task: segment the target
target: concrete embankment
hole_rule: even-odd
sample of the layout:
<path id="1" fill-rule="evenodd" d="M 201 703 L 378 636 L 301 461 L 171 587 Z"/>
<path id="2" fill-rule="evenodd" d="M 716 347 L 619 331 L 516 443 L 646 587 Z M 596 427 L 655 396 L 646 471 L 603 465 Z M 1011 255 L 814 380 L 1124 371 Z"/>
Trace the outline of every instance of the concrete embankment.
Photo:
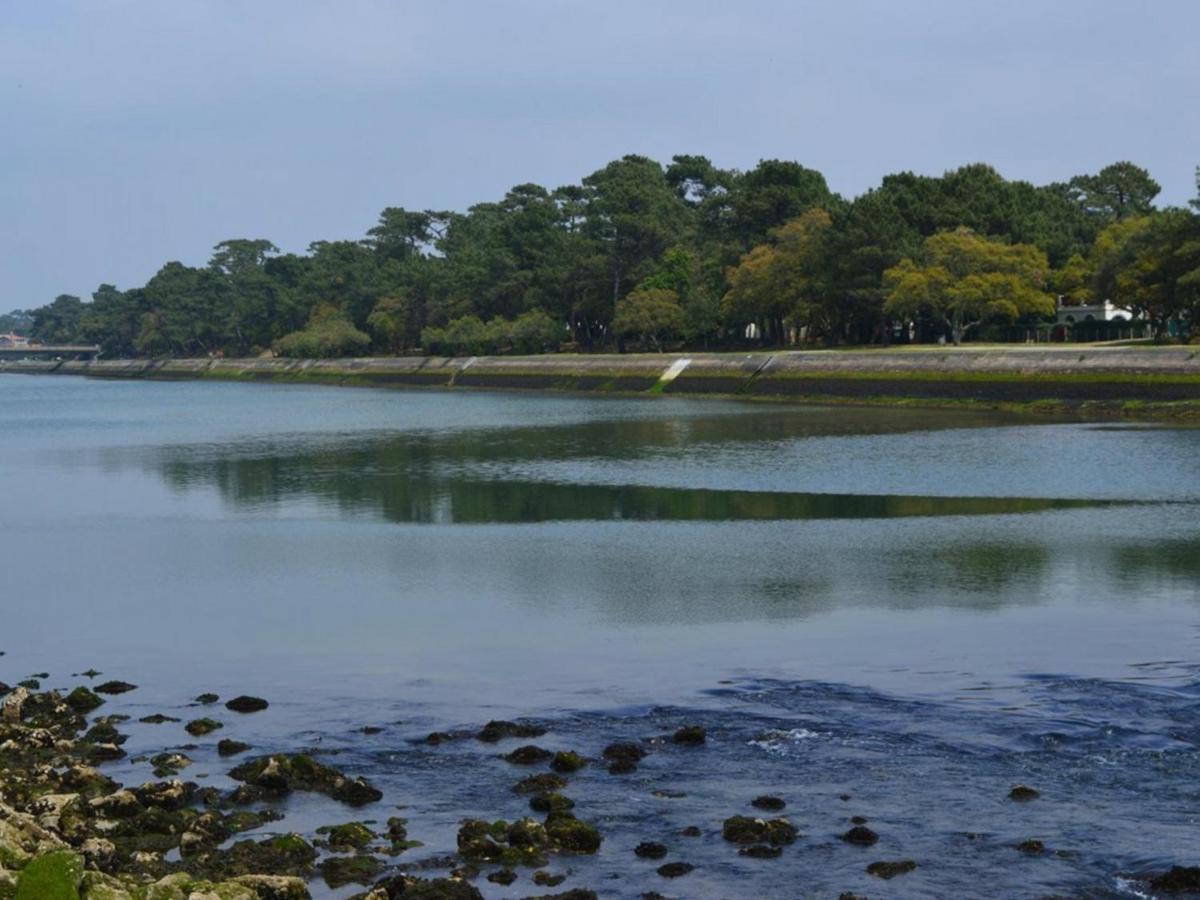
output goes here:
<path id="1" fill-rule="evenodd" d="M 468 358 L 405 357 L 327 360 L 235 359 L 28 361 L 0 363 L 0 372 L 69 374 L 113 378 L 258 380 L 376 386 L 414 386 L 729 395 L 871 402 L 979 402 L 991 404 L 1092 404 L 1119 411 L 1135 411 L 1145 406 L 1164 406 L 1166 412 L 1190 413 L 1200 408 L 1200 351 L 1184 347 L 1160 348 L 1013 348 L 736 353 L 508 356 Z"/>

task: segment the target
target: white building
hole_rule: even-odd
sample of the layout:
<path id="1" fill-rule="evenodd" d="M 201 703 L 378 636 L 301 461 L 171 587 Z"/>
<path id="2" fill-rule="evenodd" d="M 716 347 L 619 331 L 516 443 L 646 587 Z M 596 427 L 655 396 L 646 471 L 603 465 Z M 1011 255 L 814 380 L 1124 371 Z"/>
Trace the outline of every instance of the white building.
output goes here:
<path id="1" fill-rule="evenodd" d="M 1128 322 L 1133 318 L 1128 310 L 1114 306 L 1111 301 L 1107 300 L 1100 304 L 1093 304 L 1072 306 L 1064 305 L 1059 296 L 1056 311 L 1056 323 L 1062 325 L 1073 325 L 1085 322 Z"/>

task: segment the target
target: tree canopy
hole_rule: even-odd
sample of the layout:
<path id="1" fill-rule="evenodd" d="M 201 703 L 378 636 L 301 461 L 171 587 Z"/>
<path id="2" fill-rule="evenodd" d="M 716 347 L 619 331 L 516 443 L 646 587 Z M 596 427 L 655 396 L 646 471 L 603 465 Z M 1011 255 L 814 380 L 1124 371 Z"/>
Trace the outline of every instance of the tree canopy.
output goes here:
<path id="1" fill-rule="evenodd" d="M 822 173 L 794 161 L 766 159 L 747 171 L 721 168 L 705 156 L 682 154 L 665 165 L 644 156 L 624 155 L 573 184 L 553 188 L 526 183 L 461 212 L 387 206 L 359 240 L 316 240 L 302 253 L 284 252 L 264 237 L 220 241 L 202 266 L 167 261 L 146 284 L 122 290 L 106 282 L 86 300 L 63 294 L 44 306 L 2 319 L 44 341 L 98 341 L 109 356 L 292 355 L 517 352 L 610 348 L 631 341 L 646 345 L 737 346 L 753 341 L 776 345 L 798 340 L 828 345 L 971 336 L 984 324 L 1035 320 L 1053 312 L 1054 294 L 1067 303 L 1109 300 L 1165 328 L 1168 320 L 1186 329 L 1196 316 L 1200 197 L 1187 209 L 1155 209 L 1159 188 L 1148 172 L 1127 161 L 1043 187 L 1007 178 L 980 162 L 934 176 L 903 172 L 886 175 L 877 187 L 849 200 L 831 192 Z"/>

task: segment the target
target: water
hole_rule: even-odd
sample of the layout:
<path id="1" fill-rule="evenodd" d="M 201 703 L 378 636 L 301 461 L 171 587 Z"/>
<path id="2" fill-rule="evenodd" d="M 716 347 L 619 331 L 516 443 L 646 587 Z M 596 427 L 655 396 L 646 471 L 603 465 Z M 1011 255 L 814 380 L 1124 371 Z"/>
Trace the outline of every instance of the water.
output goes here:
<path id="1" fill-rule="evenodd" d="M 690 721 L 709 728 L 705 749 L 657 746 L 635 775 L 618 778 L 591 766 L 571 781 L 579 816 L 597 822 L 607 839 L 599 856 L 554 863 L 603 896 L 837 896 L 1132 896 L 1146 889 L 1134 876 L 1200 860 L 1194 835 L 1200 811 L 1200 430 L 1026 421 L 979 413 L 810 407 L 727 402 L 194 383 L 136 383 L 14 376 L 0 379 L 1 681 L 49 670 L 48 686 L 69 686 L 89 666 L 142 685 L 105 710 L 195 716 L 187 700 L 201 691 L 262 694 L 273 706 L 203 741 L 186 776 L 222 786 L 227 765 L 211 750 L 218 736 L 239 737 L 263 750 L 317 747 L 386 790 L 384 805 L 356 814 L 307 797 L 288 801 L 283 827 L 304 830 L 406 806 L 410 835 L 426 842 L 399 862 L 449 853 L 461 817 L 520 817 L 526 805 L 508 788 L 526 772 L 494 757 L 499 749 L 470 740 L 434 747 L 413 742 L 433 730 L 476 729 L 490 718 L 534 717 L 551 729 L 537 744 L 595 755 L 613 739 L 654 737 Z M 776 860 L 746 860 L 720 839 L 720 822 L 763 792 L 781 795 L 804 837 Z M 697 870 L 671 883 L 630 852 L 640 840 L 660 840 Z M 129 724 L 133 755 L 186 742 L 180 726 Z M 838 841 L 853 815 L 865 815 L 882 840 L 868 851 Z M 871 860 L 916 859 L 918 870 L 885 883 L 863 873 Z M 487 897 L 541 893 L 524 875 L 511 889 L 477 881 Z M 1026 805 L 1005 799 L 1013 784 L 1033 784 L 1044 796 Z M 149 778 L 144 765 L 117 764 L 116 778 Z M 1028 857 L 1013 846 L 1035 837 L 1048 852 Z"/>

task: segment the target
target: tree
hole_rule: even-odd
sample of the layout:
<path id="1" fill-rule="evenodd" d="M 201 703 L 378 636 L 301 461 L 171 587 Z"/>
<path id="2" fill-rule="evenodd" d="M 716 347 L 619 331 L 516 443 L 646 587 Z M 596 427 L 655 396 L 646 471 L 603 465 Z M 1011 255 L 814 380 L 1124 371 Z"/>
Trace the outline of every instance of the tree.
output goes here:
<path id="1" fill-rule="evenodd" d="M 392 295 L 380 299 L 368 316 L 366 324 L 375 341 L 376 347 L 390 353 L 395 353 L 406 346 L 410 346 L 420 332 L 415 330 L 416 321 L 411 302 L 403 295 Z"/>
<path id="2" fill-rule="evenodd" d="M 1050 268 L 1044 253 L 1031 245 L 1010 245 L 987 239 L 965 227 L 931 236 L 923 244 L 923 260 L 920 264 L 907 257 L 886 272 L 885 278 L 890 290 L 886 306 L 888 314 L 912 317 L 925 313 L 937 316 L 945 322 L 956 345 L 960 344 L 969 329 L 987 320 L 1012 321 L 1020 316 L 1053 314 L 1055 300 L 1043 289 Z"/>
<path id="3" fill-rule="evenodd" d="M 677 293 L 669 289 L 653 288 L 634 291 L 618 301 L 613 322 L 614 331 L 621 336 L 635 335 L 640 337 L 644 343 L 649 343 L 657 350 L 661 350 L 661 339 L 680 333 L 684 324 L 684 317 Z"/>
<path id="4" fill-rule="evenodd" d="M 1154 181 L 1146 170 L 1127 161 L 1121 161 L 1107 166 L 1095 175 L 1077 176 L 1069 181 L 1077 203 L 1089 214 L 1104 221 L 1121 220 L 1134 216 L 1144 216 L 1153 210 L 1152 202 L 1161 190 L 1160 184 Z"/>
<path id="5" fill-rule="evenodd" d="M 1111 279 L 1113 301 L 1117 305 L 1150 322 L 1155 338 L 1164 339 L 1175 322 L 1183 337 L 1200 315 L 1200 219 L 1185 209 L 1170 209 L 1137 219 L 1138 227 L 1123 234 L 1115 252 L 1107 258 L 1106 273 Z"/>
<path id="6" fill-rule="evenodd" d="M 84 305 L 78 296 L 62 294 L 57 296 L 51 304 L 34 311 L 33 321 L 30 336 L 40 342 L 51 344 L 68 344 L 78 339 L 80 321 L 84 312 Z"/>
<path id="7" fill-rule="evenodd" d="M 611 163 L 583 180 L 587 193 L 587 227 L 590 237 L 598 243 L 605 260 L 611 287 L 610 296 L 612 305 L 643 277 L 668 248 L 684 237 L 689 220 L 688 207 L 672 188 L 660 164 L 645 157 L 630 155 Z"/>
<path id="8" fill-rule="evenodd" d="M 305 358 L 331 358 L 359 356 L 366 352 L 370 344 L 370 337 L 354 327 L 342 312 L 332 307 L 320 307 L 313 313 L 308 326 L 304 329 L 287 335 L 276 342 L 276 349 L 282 356 Z"/>
<path id="9" fill-rule="evenodd" d="M 771 241 L 754 247 L 728 274 L 729 289 L 721 302 L 727 318 L 737 323 L 756 322 L 763 337 L 781 344 L 784 339 L 785 321 L 814 327 L 828 335 L 832 329 L 832 309 L 827 305 L 829 284 L 826 260 L 827 238 L 833 220 L 824 209 L 812 209 L 771 232 Z"/>
<path id="10" fill-rule="evenodd" d="M 13 333 L 27 335 L 34 325 L 34 312 L 25 310 L 17 309 L 5 314 L 0 314 L 0 333 L 6 334 Z"/>

